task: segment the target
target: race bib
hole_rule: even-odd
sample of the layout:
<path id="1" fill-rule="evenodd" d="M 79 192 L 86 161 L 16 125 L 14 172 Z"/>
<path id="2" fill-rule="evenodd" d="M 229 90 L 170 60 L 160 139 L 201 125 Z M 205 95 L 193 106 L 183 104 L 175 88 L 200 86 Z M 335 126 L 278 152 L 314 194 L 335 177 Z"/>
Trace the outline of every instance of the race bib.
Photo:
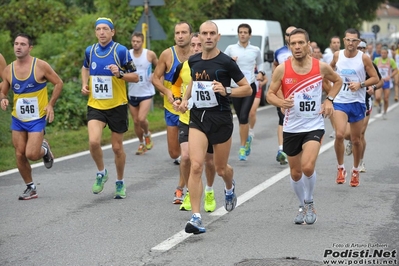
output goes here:
<path id="1" fill-rule="evenodd" d="M 358 79 L 358 78 L 353 77 L 349 78 L 350 77 L 341 76 L 343 82 L 342 85 L 340 93 L 344 94 L 345 95 L 356 95 L 356 92 L 352 92 L 349 87 L 350 83 L 353 82 L 361 82 Z"/>
<path id="2" fill-rule="evenodd" d="M 91 76 L 92 91 L 92 95 L 94 99 L 112 99 L 113 97 L 112 82 L 112 76 Z"/>
<path id="3" fill-rule="evenodd" d="M 319 94 L 303 93 L 299 92 L 294 94 L 294 108 L 296 117 L 305 118 L 313 118 L 318 116 L 320 111 L 320 104 Z"/>
<path id="4" fill-rule="evenodd" d="M 17 118 L 23 121 L 27 121 L 34 120 L 40 118 L 39 115 L 39 108 L 38 99 L 37 97 L 33 97 L 31 98 L 22 98 L 18 99 L 15 106 L 16 108 L 16 112 Z"/>
<path id="5" fill-rule="evenodd" d="M 390 69 L 386 67 L 379 67 L 379 71 L 381 75 L 382 78 L 384 79 L 389 76 Z"/>
<path id="6" fill-rule="evenodd" d="M 145 79 L 146 75 L 146 72 L 141 70 L 141 72 L 139 69 L 136 73 L 138 74 L 139 78 L 139 79 L 138 83 L 141 84 L 147 81 Z"/>
<path id="7" fill-rule="evenodd" d="M 192 92 L 192 96 L 193 102 L 197 108 L 208 108 L 213 107 L 218 105 L 217 99 L 215 94 L 213 90 L 213 86 L 211 81 L 194 81 L 193 83 Z"/>

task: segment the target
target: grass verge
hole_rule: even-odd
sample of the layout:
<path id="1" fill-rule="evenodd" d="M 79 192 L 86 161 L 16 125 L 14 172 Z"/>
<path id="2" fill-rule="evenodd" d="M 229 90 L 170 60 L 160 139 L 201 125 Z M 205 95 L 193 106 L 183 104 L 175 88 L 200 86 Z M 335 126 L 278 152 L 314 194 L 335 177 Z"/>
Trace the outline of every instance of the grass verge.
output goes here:
<path id="1" fill-rule="evenodd" d="M 46 134 L 45 138 L 49 141 L 52 151 L 56 158 L 61 157 L 86 150 L 88 150 L 88 136 L 87 127 L 82 127 L 77 130 L 62 130 L 51 127 L 46 127 Z M 16 168 L 16 164 L 14 148 L 12 143 L 10 126 L 11 120 L 11 111 L 5 111 L 0 110 L 0 151 L 0 172 Z M 158 105 L 148 114 L 147 118 L 149 122 L 151 132 L 153 133 L 165 130 L 166 126 L 164 119 L 164 110 L 162 106 Z M 133 122 L 130 113 L 129 116 L 129 130 L 124 135 L 125 140 L 131 139 L 136 137 L 134 130 Z M 107 127 L 103 130 L 102 145 L 110 144 L 111 132 Z M 32 161 L 31 163 L 36 163 Z"/>

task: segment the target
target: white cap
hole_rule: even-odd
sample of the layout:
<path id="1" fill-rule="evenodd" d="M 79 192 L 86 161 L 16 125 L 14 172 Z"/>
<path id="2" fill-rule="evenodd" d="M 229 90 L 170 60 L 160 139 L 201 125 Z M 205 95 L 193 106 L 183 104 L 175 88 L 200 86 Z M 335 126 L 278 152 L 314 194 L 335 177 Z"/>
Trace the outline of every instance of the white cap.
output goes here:
<path id="1" fill-rule="evenodd" d="M 366 43 L 363 41 L 361 41 L 357 47 L 366 48 Z"/>

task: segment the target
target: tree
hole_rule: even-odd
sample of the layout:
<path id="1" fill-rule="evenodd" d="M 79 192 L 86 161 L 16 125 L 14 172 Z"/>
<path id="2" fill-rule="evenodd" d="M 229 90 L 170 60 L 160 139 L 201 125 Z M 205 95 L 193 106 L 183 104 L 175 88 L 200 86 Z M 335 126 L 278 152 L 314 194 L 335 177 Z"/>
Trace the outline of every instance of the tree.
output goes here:
<path id="1" fill-rule="evenodd" d="M 385 3 L 385 0 L 338 0 L 334 1 L 326 0 L 287 0 L 283 1 L 265 0 L 254 1 L 249 6 L 247 0 L 236 0 L 234 5 L 230 7 L 230 18 L 252 18 L 259 19 L 276 20 L 281 23 L 283 30 L 292 25 L 306 29 L 308 32 L 312 41 L 316 41 L 322 48 L 328 47 L 331 35 L 343 36 L 344 31 L 349 27 L 360 28 L 363 21 L 370 21 L 374 19 L 376 15 L 376 11 L 381 3 Z"/>
<path id="2" fill-rule="evenodd" d="M 0 18 L 0 22 L 1 28 L 9 31 L 14 35 L 21 32 L 31 35 L 34 40 L 43 32 L 61 32 L 69 23 L 75 19 L 76 13 L 76 7 L 72 7 L 68 9 L 66 7 L 61 1 L 43 1 L 29 0 L 21 1 L 13 0 L 6 4 L 1 5 L 2 15 Z"/>
<path id="3" fill-rule="evenodd" d="M 129 0 L 115 0 L 111 1 L 95 0 L 27 0 L 23 1 L 13 0 L 2 0 L 0 4 L 1 11 L 0 22 L 0 51 L 9 63 L 15 59 L 12 44 L 15 35 L 20 32 L 25 32 L 33 37 L 35 47 L 31 54 L 48 62 L 59 73 L 65 84 L 65 92 L 60 100 L 60 109 L 66 116 L 59 124 L 66 128 L 77 128 L 85 119 L 80 109 L 85 109 L 85 101 L 73 98 L 78 97 L 81 85 L 80 74 L 83 61 L 84 50 L 87 46 L 97 42 L 94 32 L 94 22 L 99 17 L 109 17 L 114 21 L 116 32 L 114 40 L 130 48 L 130 36 L 143 12 L 143 7 L 129 7 Z M 209 19 L 228 18 L 249 18 L 275 20 L 280 21 L 283 29 L 292 25 L 306 29 L 309 33 L 311 40 L 317 42 L 321 48 L 328 46 L 330 37 L 334 35 L 342 36 L 345 30 L 350 27 L 359 28 L 363 20 L 373 20 L 378 6 L 386 0 L 287 0 L 283 1 L 265 0 L 250 1 L 246 0 L 165 0 L 165 6 L 159 7 L 153 7 L 153 11 L 167 35 L 167 41 L 151 41 L 151 47 L 158 55 L 166 48 L 174 44 L 174 26 L 177 22 L 186 21 L 192 25 L 194 31 L 198 31 L 201 23 Z M 399 0 L 390 1 L 390 4 L 399 4 Z"/>

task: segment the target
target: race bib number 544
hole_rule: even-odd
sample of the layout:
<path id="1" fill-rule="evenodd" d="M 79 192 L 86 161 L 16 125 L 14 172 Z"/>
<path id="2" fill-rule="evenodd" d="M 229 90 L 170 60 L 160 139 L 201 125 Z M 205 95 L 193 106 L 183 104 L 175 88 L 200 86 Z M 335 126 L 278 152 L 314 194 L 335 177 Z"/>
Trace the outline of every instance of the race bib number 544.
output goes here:
<path id="1" fill-rule="evenodd" d="M 91 76 L 92 91 L 92 95 L 94 99 L 112 99 L 113 97 L 112 82 L 112 77 L 110 76 Z"/>

